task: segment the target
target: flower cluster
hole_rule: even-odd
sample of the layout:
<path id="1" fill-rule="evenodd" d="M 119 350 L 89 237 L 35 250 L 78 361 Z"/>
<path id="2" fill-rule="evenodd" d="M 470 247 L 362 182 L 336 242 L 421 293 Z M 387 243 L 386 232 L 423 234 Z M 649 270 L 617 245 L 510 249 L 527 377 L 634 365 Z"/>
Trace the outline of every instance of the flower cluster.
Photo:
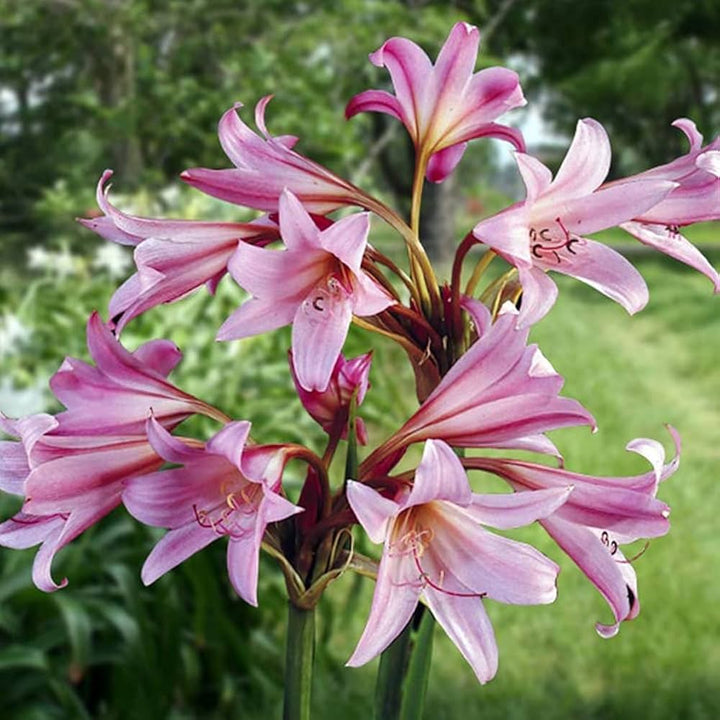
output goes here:
<path id="1" fill-rule="evenodd" d="M 499 656 L 484 603 L 539 604 L 555 600 L 558 565 L 535 548 L 492 532 L 538 522 L 608 601 L 614 620 L 596 627 L 606 637 L 639 613 L 636 574 L 621 545 L 667 533 L 669 508 L 656 497 L 659 484 L 677 469 L 680 442 L 674 429 L 675 458 L 666 464 L 662 444 L 642 438 L 627 445 L 648 460 L 651 470 L 631 477 L 592 477 L 565 469 L 547 431 L 596 423 L 581 403 L 561 395 L 563 380 L 536 345 L 528 344 L 529 328 L 551 310 L 558 292 L 549 271 L 575 276 L 635 313 L 648 301 L 643 278 L 622 255 L 585 236 L 615 226 L 707 275 L 719 293 L 720 277 L 679 229 L 696 221 L 720 218 L 720 138 L 705 147 L 691 120 L 675 121 L 690 140 L 690 152 L 669 164 L 607 183 L 611 154 L 607 133 L 596 119 L 582 119 L 556 176 L 526 149 L 520 132 L 497 121 L 525 102 L 517 74 L 498 66 L 475 72 L 479 30 L 461 22 L 452 29 L 434 64 L 418 46 L 404 38 L 391 38 L 369 58 L 389 72 L 394 92 L 368 89 L 348 102 L 346 117 L 369 111 L 386 113 L 404 124 L 416 149 L 412 209 L 408 220 L 383 202 L 294 150 L 296 138 L 271 135 L 264 123 L 268 97 L 256 104 L 256 133 L 240 118 L 238 103 L 220 119 L 219 138 L 233 168 L 189 169 L 181 177 L 200 191 L 268 214 L 246 223 L 151 219 L 126 214 L 109 202 L 109 169 L 100 178 L 96 195 L 102 216 L 80 221 L 108 241 L 133 246 L 137 271 L 114 292 L 104 322 L 96 312 L 87 321 L 87 342 L 94 365 L 68 357 L 49 383 L 65 411 L 12 420 L 1 416 L 0 429 L 12 439 L 0 442 L 0 489 L 24 498 L 21 511 L 0 525 L 0 544 L 19 549 L 41 544 L 34 565 L 34 584 L 48 592 L 63 586 L 52 578 L 51 566 L 55 553 L 121 503 L 141 522 L 169 530 L 146 559 L 141 578 L 148 584 L 221 536 L 228 540 L 227 569 L 233 587 L 247 603 L 257 604 L 259 554 L 263 548 L 280 562 L 292 604 L 311 608 L 330 581 L 350 567 L 376 576 L 376 588 L 367 625 L 348 664 L 361 665 L 382 652 L 403 630 L 422 601 L 468 661 L 481 683 L 493 678 Z M 250 295 L 217 330 L 217 339 L 230 342 L 292 324 L 290 368 L 301 404 L 328 436 L 323 457 L 298 444 L 261 445 L 247 419 L 234 419 L 174 386 L 166 377 L 182 357 L 171 341 L 154 340 L 129 353 L 119 341 L 124 329 L 136 316 L 206 285 L 211 294 L 225 274 Z M 476 224 L 458 245 L 450 284 L 440 284 L 420 242 L 419 207 L 423 181 L 442 182 L 455 170 L 469 141 L 491 136 L 510 143 L 527 190 L 525 199 Z M 351 324 L 401 345 L 414 369 L 419 407 L 391 436 L 375 444 L 358 411 L 369 390 L 371 353 L 349 360 L 341 352 Z M 408 272 L 368 244 L 371 215 L 392 226 L 408 249 Z M 506 481 L 508 493 L 475 494 L 470 487 L 468 471 L 489 472 Z M 219 427 L 209 440 L 184 436 L 180 423 L 196 413 L 213 419 Z M 286 496 L 285 467 L 292 458 L 307 464 L 306 481 L 297 499 Z M 383 547 L 379 562 L 357 554 L 351 540 L 354 525 Z M 510 265 L 506 273 L 478 292 L 486 267 L 498 255 Z M 471 247 L 486 248 L 467 285 L 460 282 Z M 334 483 L 330 463 L 346 442 L 348 471 Z M 398 465 L 412 445 L 423 451 L 419 463 L 401 471 Z M 546 462 L 517 460 L 513 450 L 532 451 Z M 361 463 L 355 460 L 358 443 L 370 448 Z"/>

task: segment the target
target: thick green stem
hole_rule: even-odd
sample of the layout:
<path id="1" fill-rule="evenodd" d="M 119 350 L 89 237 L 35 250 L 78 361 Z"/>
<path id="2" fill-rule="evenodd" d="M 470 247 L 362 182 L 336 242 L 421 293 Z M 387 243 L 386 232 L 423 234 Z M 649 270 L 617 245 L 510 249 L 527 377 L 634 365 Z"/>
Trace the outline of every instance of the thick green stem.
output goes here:
<path id="1" fill-rule="evenodd" d="M 307 610 L 301 609 L 289 602 L 285 673 L 284 720 L 311 720 L 311 695 L 314 657 L 315 629 L 314 609 Z"/>
<path id="2" fill-rule="evenodd" d="M 420 605 L 404 630 L 382 654 L 376 684 L 375 709 L 375 720 L 420 720 L 423 710 L 431 661 L 433 633 L 435 622 L 430 612 Z"/>

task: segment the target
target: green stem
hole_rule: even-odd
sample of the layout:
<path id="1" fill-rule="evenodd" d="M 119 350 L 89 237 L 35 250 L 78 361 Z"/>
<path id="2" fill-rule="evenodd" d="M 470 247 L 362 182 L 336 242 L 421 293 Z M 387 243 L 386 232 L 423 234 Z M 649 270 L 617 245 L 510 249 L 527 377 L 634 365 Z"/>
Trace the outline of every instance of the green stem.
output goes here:
<path id="1" fill-rule="evenodd" d="M 420 605 L 404 630 L 382 654 L 376 684 L 375 707 L 375 720 L 420 720 L 423 710 L 431 661 L 433 633 L 435 622 L 430 612 Z"/>
<path id="2" fill-rule="evenodd" d="M 359 462 L 358 457 L 356 428 L 357 406 L 357 399 L 358 389 L 356 388 L 351 398 L 348 413 L 347 440 L 347 449 L 345 473 L 345 480 L 350 479 L 357 480 L 358 476 L 358 468 Z"/>
<path id="3" fill-rule="evenodd" d="M 315 624 L 314 609 L 307 610 L 298 608 L 289 601 L 285 673 L 284 720 L 311 720 L 311 698 L 315 637 Z"/>

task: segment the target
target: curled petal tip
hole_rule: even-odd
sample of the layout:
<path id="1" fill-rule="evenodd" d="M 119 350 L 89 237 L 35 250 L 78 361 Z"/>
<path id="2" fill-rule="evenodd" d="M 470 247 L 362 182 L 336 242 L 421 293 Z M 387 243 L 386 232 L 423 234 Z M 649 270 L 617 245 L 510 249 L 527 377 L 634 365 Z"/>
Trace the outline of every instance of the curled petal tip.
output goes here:
<path id="1" fill-rule="evenodd" d="M 599 623 L 596 623 L 595 628 L 599 636 L 603 638 L 608 639 L 613 637 L 617 635 L 619 631 L 619 623 L 610 626 Z"/>
<path id="2" fill-rule="evenodd" d="M 386 43 L 384 43 L 381 47 L 376 50 L 368 55 L 370 62 L 377 67 L 383 67 L 384 63 L 384 50 Z"/>
<path id="3" fill-rule="evenodd" d="M 691 152 L 701 147 L 702 146 L 703 138 L 702 134 L 698 131 L 695 122 L 687 118 L 679 118 L 671 123 L 672 126 L 681 130 L 686 136 L 690 144 L 690 148 Z"/>

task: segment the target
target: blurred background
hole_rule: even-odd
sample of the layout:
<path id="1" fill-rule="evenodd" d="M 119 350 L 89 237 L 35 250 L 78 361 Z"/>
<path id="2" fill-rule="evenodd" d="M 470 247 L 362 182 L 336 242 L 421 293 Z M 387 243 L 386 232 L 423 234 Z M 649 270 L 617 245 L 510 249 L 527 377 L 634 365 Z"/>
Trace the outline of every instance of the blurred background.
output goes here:
<path id="1" fill-rule="evenodd" d="M 103 312 L 113 291 L 133 270 L 129 251 L 102 242 L 74 220 L 96 213 L 95 183 L 106 166 L 115 169 L 113 201 L 125 211 L 151 216 L 244 219 L 251 215 L 183 186 L 177 176 L 185 167 L 228 167 L 216 138 L 216 120 L 235 100 L 244 102 L 247 122 L 259 97 L 275 93 L 266 116 L 271 133 L 299 135 L 298 150 L 403 209 L 409 199 L 411 158 L 403 127 L 378 114 L 343 120 L 344 103 L 363 88 L 388 87 L 388 76 L 366 58 L 391 35 L 408 36 L 434 56 L 455 21 L 466 20 L 481 28 L 481 66 L 503 64 L 518 71 L 529 104 L 510 119 L 525 131 L 530 150 L 556 168 L 579 117 L 594 116 L 608 129 L 614 149 L 612 176 L 626 175 L 672 159 L 686 150 L 684 137 L 669 125 L 676 117 L 691 117 L 709 141 L 720 131 L 720 5 L 713 0 L 454 0 L 306 0 L 0 0 L 0 410 L 11 416 L 58 410 L 46 383 L 66 355 L 86 358 L 84 325 L 93 308 Z M 654 541 L 637 563 L 643 612 L 609 642 L 596 637 L 592 623 L 610 616 L 600 596 L 536 527 L 513 535 L 534 543 L 562 565 L 559 601 L 542 609 L 489 605 L 500 649 L 500 669 L 496 680 L 482 688 L 450 642 L 438 631 L 426 713 L 427 718 L 633 718 L 710 720 L 720 716 L 720 599 L 717 489 L 720 461 L 720 322 L 708 279 L 636 245 L 619 231 L 602 236 L 634 261 L 650 285 L 651 304 L 634 319 L 605 297 L 562 277 L 559 303 L 532 335 L 567 381 L 565 393 L 582 401 L 598 418 L 600 432 L 566 431 L 554 437 L 572 470 L 608 475 L 644 472 L 643 462 L 622 450 L 634 436 L 668 439 L 662 422 L 675 424 L 685 439 L 681 469 L 659 493 L 673 507 L 671 535 Z M 159 534 L 116 512 L 57 556 L 55 576 L 71 579 L 67 590 L 44 596 L 29 581 L 34 551 L 0 551 L 0 691 L 7 720 L 279 718 L 282 691 L 285 609 L 283 580 L 272 562 L 262 562 L 259 610 L 239 602 L 227 583 L 222 542 L 203 552 L 147 589 L 140 584 L 139 568 Z M 293 392 L 284 357 L 290 336 L 284 331 L 235 343 L 214 344 L 215 331 L 243 296 L 225 280 L 215 300 L 204 291 L 133 321 L 122 337 L 129 348 L 153 337 L 169 337 L 186 353 L 174 379 L 180 386 L 238 418 L 251 419 L 257 441 L 322 443 L 321 431 L 305 416 Z M 473 223 L 522 196 L 510 149 L 492 141 L 475 141 L 454 178 L 425 192 L 424 234 L 441 266 Z M 343 667 L 362 629 L 373 588 L 369 581 L 346 576 L 332 586 L 321 603 L 315 704 L 317 717 L 369 718 L 376 662 L 355 671 Z M 413 411 L 412 378 L 396 349 L 354 331 L 349 338 L 350 355 L 375 347 L 372 389 L 362 409 L 376 443 Z M 687 232 L 716 265 L 720 260 L 720 228 L 708 223 Z M 400 241 L 376 226 L 371 241 L 401 259 Z M 16 498 L 0 498 L 4 518 L 16 510 Z"/>

